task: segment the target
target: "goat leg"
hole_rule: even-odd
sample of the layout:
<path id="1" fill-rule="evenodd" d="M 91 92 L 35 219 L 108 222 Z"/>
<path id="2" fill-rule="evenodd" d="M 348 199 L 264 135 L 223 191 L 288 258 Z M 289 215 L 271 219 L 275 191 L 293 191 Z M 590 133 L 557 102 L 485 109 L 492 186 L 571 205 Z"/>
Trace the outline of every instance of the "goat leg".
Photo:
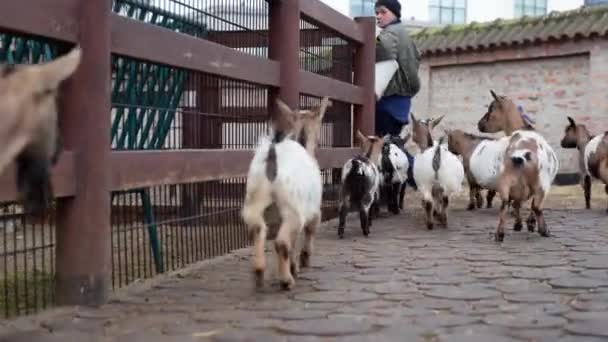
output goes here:
<path id="1" fill-rule="evenodd" d="M 475 204 L 476 190 L 476 185 L 472 183 L 470 183 L 469 186 L 469 203 L 467 209 L 469 211 L 475 210 L 476 206 Z"/>
<path id="2" fill-rule="evenodd" d="M 253 265 L 254 271 L 255 283 L 258 288 L 262 287 L 263 285 L 265 266 L 265 242 L 267 237 L 268 227 L 265 222 L 263 215 L 264 211 L 271 202 L 271 198 L 266 194 L 268 193 L 257 192 L 258 196 L 254 197 L 248 193 L 247 195 L 242 212 L 242 216 L 245 223 L 247 225 L 250 236 L 254 245 Z"/>
<path id="3" fill-rule="evenodd" d="M 476 197 L 476 208 L 480 208 L 479 209 L 483 208 L 483 199 L 481 193 L 482 190 L 480 186 L 477 185 L 476 188 L 475 199 Z"/>
<path id="4" fill-rule="evenodd" d="M 532 209 L 526 221 L 527 227 L 529 232 L 534 232 L 536 227 L 536 217 L 534 211 Z M 531 207 L 533 208 L 535 199 L 533 197 Z"/>
<path id="5" fill-rule="evenodd" d="M 494 198 L 496 194 L 496 191 L 494 190 L 487 190 L 486 200 L 487 204 L 486 208 L 492 208 L 492 203 Z"/>
<path id="6" fill-rule="evenodd" d="M 605 187 L 605 191 L 608 196 L 608 183 Z M 608 205 L 606 211 L 608 214 Z"/>
<path id="7" fill-rule="evenodd" d="M 584 180 L 583 187 L 584 191 L 585 203 L 586 209 L 591 209 L 591 203 L 590 205 L 591 195 L 591 178 L 589 175 L 585 175 Z"/>
<path id="8" fill-rule="evenodd" d="M 388 196 L 389 198 L 389 209 L 394 215 L 399 214 L 400 210 L 399 207 L 398 198 L 400 190 L 400 184 L 398 183 L 393 183 L 391 188 L 390 188 Z"/>
<path id="9" fill-rule="evenodd" d="M 339 218 L 338 235 L 341 240 L 344 236 L 344 229 L 346 217 L 348 209 L 348 207 L 343 201 L 340 205 L 339 210 Z"/>
<path id="10" fill-rule="evenodd" d="M 315 234 L 317 229 L 320 224 L 320 215 L 316 215 L 315 218 L 304 227 L 304 242 L 302 250 L 300 254 L 300 268 L 310 267 L 310 258 L 312 254 L 313 249 L 313 245 Z"/>
<path id="11" fill-rule="evenodd" d="M 427 229 L 431 231 L 434 227 L 433 220 L 433 205 L 432 201 L 424 200 L 423 203 L 426 215 L 426 221 Z"/>
<path id="12" fill-rule="evenodd" d="M 521 231 L 523 228 L 523 224 L 521 216 L 521 201 L 513 201 L 513 209 L 515 218 L 515 222 L 513 228 L 514 231 Z"/>
<path id="13" fill-rule="evenodd" d="M 363 235 L 367 237 L 369 234 L 369 216 L 367 211 L 363 204 L 361 204 L 359 208 L 359 214 L 361 227 Z"/>
<path id="14" fill-rule="evenodd" d="M 407 185 L 407 182 L 403 182 L 401 185 L 399 197 L 399 207 L 402 211 L 404 208 L 404 197 Z"/>
<path id="15" fill-rule="evenodd" d="M 532 204 L 532 209 L 536 217 L 538 228 L 538 232 L 541 236 L 545 237 L 549 237 L 550 235 L 549 229 L 547 227 L 543 212 L 544 198 L 544 193 L 540 192 L 535 195 Z"/>
<path id="16" fill-rule="evenodd" d="M 501 203 L 499 222 L 495 235 L 495 240 L 498 242 L 503 242 L 505 236 L 504 227 L 506 220 L 506 219 L 508 212 L 508 200 L 503 199 Z"/>

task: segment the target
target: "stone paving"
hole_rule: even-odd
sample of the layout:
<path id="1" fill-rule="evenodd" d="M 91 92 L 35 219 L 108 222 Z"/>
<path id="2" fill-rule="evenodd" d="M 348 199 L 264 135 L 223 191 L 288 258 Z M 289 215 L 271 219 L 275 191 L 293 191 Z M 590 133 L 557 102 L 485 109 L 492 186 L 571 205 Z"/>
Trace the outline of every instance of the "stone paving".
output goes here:
<path id="1" fill-rule="evenodd" d="M 202 263 L 188 270 L 119 292 L 109 304 L 99 309 L 62 308 L 0 324 L 0 341 L 287 341 L 375 341 L 553 341 L 607 341 L 608 334 L 608 217 L 603 209 L 586 210 L 546 210 L 546 217 L 553 237 L 543 238 L 535 233 L 507 231 L 505 243 L 498 245 L 493 240 L 497 209 L 488 209 L 472 213 L 459 209 L 452 209 L 449 229 L 437 228 L 431 232 L 424 229 L 422 211 L 417 208 L 375 222 L 369 238 L 363 238 L 355 214 L 350 215 L 344 240 L 337 240 L 335 220 L 324 224 L 318 236 L 311 269 L 302 270 L 294 290 L 281 293 L 276 278 L 274 256 L 268 245 L 269 270 L 264 291 L 255 291 L 248 250 L 242 250 L 225 257 Z"/>

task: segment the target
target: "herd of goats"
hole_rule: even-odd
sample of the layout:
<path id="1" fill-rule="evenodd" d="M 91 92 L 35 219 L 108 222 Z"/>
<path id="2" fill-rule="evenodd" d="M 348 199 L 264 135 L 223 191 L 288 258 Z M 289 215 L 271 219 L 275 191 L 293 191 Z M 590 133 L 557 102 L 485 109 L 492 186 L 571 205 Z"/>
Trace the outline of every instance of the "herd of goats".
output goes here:
<path id="1" fill-rule="evenodd" d="M 470 187 L 469 211 L 481 207 L 483 202 L 480 192 L 485 188 L 488 192 L 488 207 L 497 193 L 501 202 L 499 220 L 494 240 L 503 242 L 508 209 L 512 207 L 515 218 L 514 231 L 522 231 L 523 225 L 520 210 L 523 203 L 531 199 L 531 211 L 526 221 L 528 230 L 533 233 L 536 228 L 541 236 L 549 238 L 550 234 L 543 213 L 543 205 L 559 169 L 559 162 L 555 151 L 524 117 L 512 100 L 491 91 L 493 99 L 478 125 L 479 132 L 488 133 L 504 132 L 505 136 L 500 138 L 478 136 L 458 129 L 447 130 L 445 135 L 437 140 L 433 138 L 433 131 L 444 117 L 429 119 L 418 119 L 411 113 L 412 125 L 410 130 L 404 129 L 399 136 L 366 136 L 360 132 L 356 132 L 361 148 L 360 154 L 346 161 L 342 169 L 339 210 L 338 237 L 343 238 L 346 214 L 351 206 L 358 209 L 363 235 L 369 236 L 373 213 L 378 214 L 381 193 L 390 211 L 396 214 L 402 209 L 409 162 L 404 148 L 410 140 L 419 148 L 412 170 L 415 185 L 422 196 L 427 228 L 433 229 L 435 221 L 446 228 L 448 224 L 447 210 L 451 196 L 460 192 L 466 180 Z M 242 216 L 250 231 L 254 244 L 253 266 L 257 285 L 263 286 L 265 264 L 264 247 L 268 231 L 263 212 L 271 205 L 275 205 L 282 219 L 275 241 L 279 281 L 282 289 L 291 289 L 295 283 L 294 277 L 301 267 L 309 266 L 315 233 L 321 218 L 322 183 L 320 169 L 315 157 L 323 116 L 331 102 L 325 97 L 318 108 L 311 110 L 294 110 L 278 99 L 279 113 L 273 123 L 273 132 L 261 138 L 248 171 L 245 202 L 242 211 Z M 608 132 L 592 137 L 585 126 L 568 117 L 569 122 L 560 145 L 564 148 L 579 148 L 587 208 L 590 207 L 591 178 L 600 179 L 605 185 L 608 194 Z M 304 241 L 297 263 L 296 242 L 303 229 Z"/>
<path id="2" fill-rule="evenodd" d="M 443 118 L 419 119 L 412 114 L 412 127 L 398 136 L 366 136 L 357 131 L 362 152 L 346 162 L 342 168 L 338 236 L 343 237 L 346 214 L 351 206 L 358 208 L 363 235 L 369 236 L 373 215 L 378 213 L 381 193 L 386 200 L 390 212 L 397 213 L 402 209 L 409 162 L 405 152 L 406 143 L 411 142 L 419 147 L 412 170 L 414 181 L 423 199 L 427 229 L 433 229 L 435 221 L 446 228 L 448 223 L 447 210 L 451 196 L 461 191 L 465 180 L 470 187 L 470 210 L 484 206 L 480 190 L 487 189 L 487 206 L 491 205 L 493 197 L 498 193 L 501 203 L 495 239 L 503 242 L 508 209 L 512 206 L 515 219 L 514 230 L 519 231 L 523 226 L 520 210 L 522 203 L 531 200 L 531 212 L 526 221 L 528 230 L 546 237 L 550 235 L 543 213 L 543 205 L 560 166 L 555 151 L 521 114 L 512 100 L 491 91 L 493 100 L 478 124 L 479 131 L 486 133 L 505 132 L 502 138 L 482 137 L 456 129 L 447 131 L 440 139 L 433 139 L 433 131 Z M 293 288 L 298 268 L 309 266 L 316 230 L 321 220 L 322 180 L 315 152 L 320 140 L 322 119 L 331 101 L 325 96 L 317 109 L 296 111 L 277 99 L 278 114 L 273 121 L 271 134 L 260 138 L 248 171 L 245 200 L 241 213 L 254 242 L 254 269 L 258 286 L 263 286 L 265 264 L 264 247 L 268 232 L 264 211 L 272 205 L 277 209 L 282 219 L 275 241 L 280 284 L 283 289 Z M 33 210 L 46 206 L 53 197 L 49 173 L 51 167 L 57 160 L 61 149 L 57 125 L 57 110 L 56 99 L 60 83 L 70 77 L 78 67 L 82 52 L 77 46 L 69 53 L 50 62 L 32 65 L 0 65 L 0 173 L 13 161 L 17 167 L 17 190 L 25 208 Z M 570 118 L 560 146 L 579 149 L 586 205 L 589 209 L 592 177 L 604 183 L 608 194 L 608 132 L 593 137 L 588 129 Z M 303 229 L 304 241 L 299 257 L 295 255 L 296 241 Z"/>

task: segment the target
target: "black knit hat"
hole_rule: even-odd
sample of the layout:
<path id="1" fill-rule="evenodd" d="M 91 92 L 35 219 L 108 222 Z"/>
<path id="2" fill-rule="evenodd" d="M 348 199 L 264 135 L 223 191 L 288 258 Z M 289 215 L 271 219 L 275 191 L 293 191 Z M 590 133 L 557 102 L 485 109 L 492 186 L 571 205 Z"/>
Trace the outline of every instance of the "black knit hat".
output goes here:
<path id="1" fill-rule="evenodd" d="M 375 6 L 376 8 L 380 6 L 384 6 L 385 7 L 393 13 L 398 18 L 402 17 L 401 16 L 401 5 L 398 0 L 377 0 Z"/>

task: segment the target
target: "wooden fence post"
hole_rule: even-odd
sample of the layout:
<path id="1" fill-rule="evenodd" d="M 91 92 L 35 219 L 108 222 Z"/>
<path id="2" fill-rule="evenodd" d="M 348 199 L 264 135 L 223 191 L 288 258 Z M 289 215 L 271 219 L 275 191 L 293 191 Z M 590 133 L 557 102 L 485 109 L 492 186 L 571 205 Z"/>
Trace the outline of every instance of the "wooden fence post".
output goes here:
<path id="1" fill-rule="evenodd" d="M 300 83 L 299 81 L 300 29 L 300 0 L 284 0 L 270 2 L 269 21 L 269 58 L 280 61 L 280 86 L 278 93 L 274 92 L 269 97 L 269 109 L 272 113 L 276 107 L 274 103 L 276 95 L 292 108 L 299 108 Z"/>
<path id="2" fill-rule="evenodd" d="M 358 128 L 364 134 L 374 134 L 375 130 L 375 93 L 374 89 L 375 75 L 375 17 L 359 17 L 354 19 L 363 33 L 364 41 L 363 45 L 357 47 L 354 64 L 355 64 L 354 84 L 363 88 L 363 104 L 355 106 L 353 128 L 355 133 Z"/>
<path id="3" fill-rule="evenodd" d="M 60 200 L 58 204 L 56 250 L 56 278 L 55 297 L 57 305 L 81 305 L 96 306 L 107 302 L 111 280 L 111 238 L 109 178 L 110 174 L 110 144 L 111 102 L 110 98 L 111 72 L 110 28 L 111 0 L 87 0 L 80 2 L 77 14 L 79 19 L 79 33 L 78 40 L 83 50 L 81 65 L 73 77 L 64 85 L 61 99 L 62 129 L 65 148 L 74 151 L 75 160 L 76 192 L 74 197 Z"/>

